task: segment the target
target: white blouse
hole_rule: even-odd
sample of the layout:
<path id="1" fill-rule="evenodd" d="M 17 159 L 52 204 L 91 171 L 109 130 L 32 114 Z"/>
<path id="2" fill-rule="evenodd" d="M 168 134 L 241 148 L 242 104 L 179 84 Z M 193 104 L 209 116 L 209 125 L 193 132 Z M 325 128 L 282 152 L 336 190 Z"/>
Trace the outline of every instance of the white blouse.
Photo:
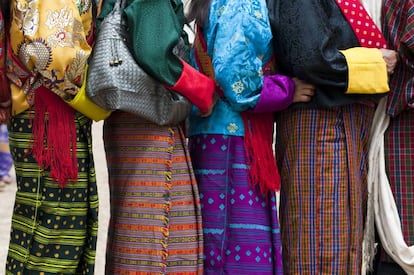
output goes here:
<path id="1" fill-rule="evenodd" d="M 381 11 L 382 1 L 380 0 L 360 0 L 363 5 L 376 24 L 379 29 L 381 29 Z"/>

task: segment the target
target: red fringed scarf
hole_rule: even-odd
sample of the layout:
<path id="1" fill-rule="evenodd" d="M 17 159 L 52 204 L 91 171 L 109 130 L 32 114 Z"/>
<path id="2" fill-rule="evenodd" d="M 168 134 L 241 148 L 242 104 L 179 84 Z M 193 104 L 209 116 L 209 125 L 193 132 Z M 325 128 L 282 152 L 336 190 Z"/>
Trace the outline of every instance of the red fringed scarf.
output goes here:
<path id="1" fill-rule="evenodd" d="M 34 141 L 33 146 L 33 155 L 41 169 L 45 169 L 50 168 L 50 174 L 52 178 L 58 182 L 61 187 L 64 187 L 68 181 L 72 180 L 76 181 L 78 174 L 76 151 L 76 129 L 74 119 L 74 110 L 69 106 L 57 95 L 46 88 L 42 86 L 35 91 L 34 104 L 35 115 L 33 121 L 33 128 L 32 132 Z"/>
<path id="2" fill-rule="evenodd" d="M 261 192 L 265 194 L 270 191 L 273 192 L 280 190 L 280 176 L 273 152 L 273 138 L 274 120 L 273 113 L 260 113 L 242 112 L 241 114 L 244 122 L 245 130 L 244 142 L 246 151 L 247 164 L 249 165 L 250 171 L 250 180 L 252 184 L 258 184 Z"/>
<path id="3" fill-rule="evenodd" d="M 256 113 L 247 111 L 241 113 L 244 123 L 245 129 L 244 142 L 245 146 L 247 163 L 249 167 L 249 180 L 252 185 L 258 185 L 261 192 L 264 194 L 280 190 L 280 176 L 273 152 L 273 138 L 274 120 L 273 113 Z M 202 30 L 198 27 L 194 43 L 195 55 L 195 59 L 201 71 L 212 79 L 215 79 L 214 72 L 211 60 L 206 51 L 206 45 L 202 35 Z M 217 84 L 217 92 L 222 90 Z"/>

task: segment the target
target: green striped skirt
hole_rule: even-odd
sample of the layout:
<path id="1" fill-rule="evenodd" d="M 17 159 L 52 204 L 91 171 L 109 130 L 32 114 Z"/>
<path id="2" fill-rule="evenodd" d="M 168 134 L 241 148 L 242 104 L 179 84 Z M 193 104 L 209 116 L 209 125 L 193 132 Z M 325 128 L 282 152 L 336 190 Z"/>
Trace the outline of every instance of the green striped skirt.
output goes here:
<path id="1" fill-rule="evenodd" d="M 50 177 L 48 170 L 41 170 L 31 154 L 31 149 L 33 141 L 31 119 L 35 114 L 31 111 L 26 111 L 12 118 L 9 128 L 10 144 L 11 151 L 16 171 L 17 188 L 15 204 L 13 211 L 10 241 L 6 266 L 6 274 L 94 274 L 94 268 L 98 226 L 98 196 L 92 150 L 91 121 L 77 112 L 75 117 L 77 143 L 76 148 L 78 167 L 78 180 L 74 182 L 68 182 L 64 188 L 59 187 L 59 184 Z"/>

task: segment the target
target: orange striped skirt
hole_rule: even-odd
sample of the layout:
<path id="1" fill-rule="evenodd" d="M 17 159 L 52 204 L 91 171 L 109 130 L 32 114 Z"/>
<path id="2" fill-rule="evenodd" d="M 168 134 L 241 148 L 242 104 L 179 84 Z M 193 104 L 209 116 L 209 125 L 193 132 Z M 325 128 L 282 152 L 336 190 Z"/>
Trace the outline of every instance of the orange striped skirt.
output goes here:
<path id="1" fill-rule="evenodd" d="M 109 226 L 106 265 L 106 274 L 202 274 L 202 231 L 199 196 L 183 133 L 180 127 L 161 127 L 126 113 L 120 112 L 115 112 L 104 123 L 104 138 L 110 187 L 111 217 Z"/>

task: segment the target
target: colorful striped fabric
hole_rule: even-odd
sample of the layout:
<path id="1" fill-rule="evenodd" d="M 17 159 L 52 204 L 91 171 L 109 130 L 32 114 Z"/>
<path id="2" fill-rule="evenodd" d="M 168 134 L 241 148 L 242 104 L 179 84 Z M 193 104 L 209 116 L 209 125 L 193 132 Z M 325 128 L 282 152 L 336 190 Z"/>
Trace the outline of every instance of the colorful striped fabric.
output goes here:
<path id="1" fill-rule="evenodd" d="M 414 1 L 410 0 L 384 0 L 383 7 L 382 29 L 384 36 L 391 48 L 399 52 L 400 60 L 393 73 L 390 77 L 390 92 L 387 113 L 394 117 L 407 108 L 413 108 L 414 96 L 414 78 L 413 74 L 414 68 Z"/>
<path id="2" fill-rule="evenodd" d="M 248 182 L 248 175 L 249 171 L 246 162 L 243 137 L 210 134 L 191 136 L 189 145 L 196 176 L 200 191 L 202 206 L 204 241 L 204 274 L 218 275 L 223 274 L 260 275 L 283 274 L 279 225 L 277 215 L 277 206 L 275 194 L 262 195 L 257 188 L 252 188 Z"/>
<path id="3" fill-rule="evenodd" d="M 60 188 L 58 183 L 49 178 L 49 171 L 41 171 L 28 149 L 33 142 L 31 132 L 31 122 L 34 115 L 33 111 L 26 111 L 13 117 L 9 127 L 10 145 L 16 171 L 17 189 L 12 219 L 10 242 L 5 274 L 94 274 L 95 255 L 98 229 L 98 197 L 94 166 L 92 152 L 91 121 L 78 113 L 75 119 L 77 131 L 77 146 L 76 151 L 78 162 L 78 180 L 74 182 L 68 182 L 65 188 Z"/>
<path id="4" fill-rule="evenodd" d="M 414 245 L 414 182 L 413 173 L 414 163 L 413 159 L 414 145 L 414 131 L 413 127 L 414 119 L 413 107 L 414 95 L 414 4 L 412 0 L 384 0 L 383 7 L 383 15 L 382 22 L 384 35 L 390 45 L 399 52 L 400 59 L 394 72 L 390 77 L 390 92 L 388 102 L 388 108 L 387 112 L 391 115 L 389 128 L 385 134 L 385 153 L 387 173 L 389 180 L 400 216 L 402 229 L 404 238 L 408 245 Z M 393 261 L 383 252 L 383 259 L 387 261 Z"/>
<path id="5" fill-rule="evenodd" d="M 414 245 L 414 161 L 413 157 L 414 141 L 414 110 L 407 110 L 402 112 L 395 118 L 390 120 L 390 124 L 385 134 L 385 154 L 387 174 L 398 210 L 400 216 L 403 235 L 408 246 Z M 385 257 L 386 261 L 391 261 L 390 257 Z"/>
<path id="6" fill-rule="evenodd" d="M 362 245 L 367 195 L 367 147 L 370 127 L 374 112 L 374 106 L 362 104 L 355 104 L 324 109 L 290 109 L 281 113 L 277 118 L 277 134 L 276 153 L 282 180 L 280 212 L 283 259 L 285 274 L 360 274 L 362 259 Z"/>
<path id="7" fill-rule="evenodd" d="M 121 112 L 115 112 L 104 122 L 104 138 L 108 167 L 110 189 L 111 215 L 108 239 L 106 263 L 106 274 L 164 274 L 175 275 L 202 274 L 202 229 L 200 208 L 198 192 L 183 133 L 179 127 L 160 127 L 129 114 Z"/>

